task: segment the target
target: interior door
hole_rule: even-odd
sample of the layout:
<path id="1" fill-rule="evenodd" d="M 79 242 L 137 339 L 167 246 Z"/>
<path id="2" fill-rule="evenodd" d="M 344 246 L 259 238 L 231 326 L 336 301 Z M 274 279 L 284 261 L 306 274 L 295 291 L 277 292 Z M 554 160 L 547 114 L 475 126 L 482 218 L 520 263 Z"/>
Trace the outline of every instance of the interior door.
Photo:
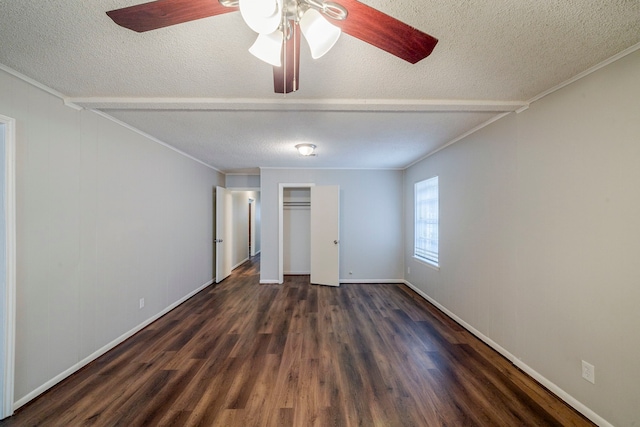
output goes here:
<path id="1" fill-rule="evenodd" d="M 310 267 L 310 280 L 312 284 L 339 286 L 339 186 L 314 186 L 310 188 L 311 194 L 311 204 L 310 223 L 311 233 L 310 238 L 311 242 L 310 253 L 311 258 Z"/>
<path id="2" fill-rule="evenodd" d="M 216 187 L 216 215 L 215 236 L 216 276 L 216 283 L 219 283 L 231 274 L 232 264 L 232 223 L 232 198 L 231 191 L 223 187 Z"/>

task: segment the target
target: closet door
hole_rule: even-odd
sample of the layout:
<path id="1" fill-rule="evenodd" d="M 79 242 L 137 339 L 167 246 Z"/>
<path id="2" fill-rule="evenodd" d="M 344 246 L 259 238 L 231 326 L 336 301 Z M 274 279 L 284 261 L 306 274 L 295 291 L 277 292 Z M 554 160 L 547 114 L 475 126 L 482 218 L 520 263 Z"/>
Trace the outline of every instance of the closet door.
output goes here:
<path id="1" fill-rule="evenodd" d="M 339 286 L 339 186 L 313 186 L 311 190 L 311 212 L 310 216 L 311 242 L 310 254 L 311 258 L 311 273 L 310 280 L 312 284 Z"/>

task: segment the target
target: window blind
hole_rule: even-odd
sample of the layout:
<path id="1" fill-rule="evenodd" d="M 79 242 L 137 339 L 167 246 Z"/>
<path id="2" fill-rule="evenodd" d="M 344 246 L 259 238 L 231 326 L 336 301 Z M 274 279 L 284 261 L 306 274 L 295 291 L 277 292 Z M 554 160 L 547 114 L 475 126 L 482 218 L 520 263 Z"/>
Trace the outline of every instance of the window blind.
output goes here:
<path id="1" fill-rule="evenodd" d="M 439 254 L 438 242 L 439 220 L 439 189 L 438 176 L 415 183 L 415 221 L 414 256 L 434 264 L 438 266 Z"/>

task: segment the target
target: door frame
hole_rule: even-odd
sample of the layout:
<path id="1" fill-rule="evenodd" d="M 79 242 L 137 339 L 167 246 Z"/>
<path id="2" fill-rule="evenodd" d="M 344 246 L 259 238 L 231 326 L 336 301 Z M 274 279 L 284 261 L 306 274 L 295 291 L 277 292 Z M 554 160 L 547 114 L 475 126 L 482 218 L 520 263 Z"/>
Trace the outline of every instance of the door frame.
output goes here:
<path id="1" fill-rule="evenodd" d="M 315 183 L 279 183 L 278 194 L 278 206 L 279 210 L 278 215 L 278 245 L 279 253 L 278 276 L 278 283 L 280 284 L 284 283 L 284 188 L 310 188 L 315 186 Z"/>
<path id="2" fill-rule="evenodd" d="M 256 199 L 250 197 L 248 198 L 249 206 L 249 257 L 254 257 L 256 254 L 255 241 L 256 235 L 256 226 L 255 222 L 256 208 Z"/>
<path id="3" fill-rule="evenodd" d="M 15 339 L 16 301 L 16 215 L 15 160 L 16 136 L 16 121 L 12 118 L 0 115 L 0 124 L 4 125 L 4 173 L 5 185 L 0 191 L 4 191 L 5 239 L 5 257 L 0 262 L 0 269 L 4 270 L 5 281 L 4 298 L 4 315 L 0 321 L 3 327 L 4 335 L 0 337 L 3 341 L 4 352 L 0 356 L 0 362 L 2 366 L 2 387 L 4 399 L 0 403 L 0 419 L 13 415 L 14 403 Z"/>

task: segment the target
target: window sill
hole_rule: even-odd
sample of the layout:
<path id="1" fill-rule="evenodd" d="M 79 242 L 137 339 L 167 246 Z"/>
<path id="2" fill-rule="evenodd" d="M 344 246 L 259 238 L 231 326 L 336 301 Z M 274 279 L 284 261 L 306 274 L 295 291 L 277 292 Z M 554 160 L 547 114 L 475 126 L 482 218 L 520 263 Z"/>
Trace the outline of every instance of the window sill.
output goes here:
<path id="1" fill-rule="evenodd" d="M 418 257 L 414 255 L 413 258 L 417 261 L 436 271 L 440 271 L 440 266 L 431 261 L 427 260 L 423 258 Z"/>

